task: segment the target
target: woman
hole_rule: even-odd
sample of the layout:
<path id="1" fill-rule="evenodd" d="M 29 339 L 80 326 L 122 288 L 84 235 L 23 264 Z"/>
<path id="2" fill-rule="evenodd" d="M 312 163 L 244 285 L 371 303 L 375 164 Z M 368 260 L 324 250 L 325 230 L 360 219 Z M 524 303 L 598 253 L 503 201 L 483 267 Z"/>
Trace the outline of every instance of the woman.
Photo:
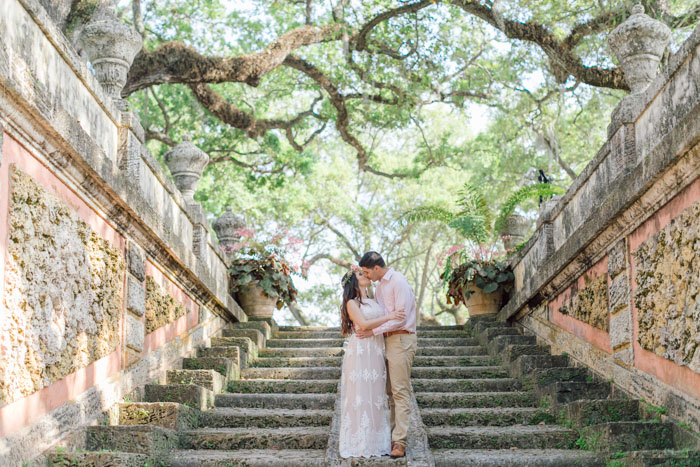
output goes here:
<path id="1" fill-rule="evenodd" d="M 343 298 L 341 308 L 341 328 L 343 336 L 350 336 L 346 343 L 341 376 L 341 418 L 339 447 L 340 457 L 367 457 L 387 455 L 391 452 L 391 433 L 388 404 L 386 392 L 386 369 L 384 351 L 384 339 L 381 335 L 364 339 L 357 338 L 353 333 L 354 329 L 370 330 L 390 320 L 404 320 L 404 314 L 400 312 L 385 315 L 385 311 L 377 301 L 368 298 L 366 289 L 371 282 L 359 270 L 349 272 L 342 278 Z"/>

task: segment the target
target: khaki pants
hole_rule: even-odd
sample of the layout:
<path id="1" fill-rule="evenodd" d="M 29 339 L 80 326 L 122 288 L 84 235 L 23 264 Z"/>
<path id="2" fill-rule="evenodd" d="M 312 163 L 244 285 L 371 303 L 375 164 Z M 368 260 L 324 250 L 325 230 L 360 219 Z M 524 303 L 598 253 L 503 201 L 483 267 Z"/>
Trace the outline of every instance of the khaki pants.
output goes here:
<path id="1" fill-rule="evenodd" d="M 405 447 L 407 443 L 407 433 L 410 419 L 411 387 L 410 379 L 411 369 L 417 346 L 417 336 L 413 334 L 396 334 L 385 339 L 387 366 L 388 372 L 386 390 L 389 397 L 389 401 L 392 436 L 392 444 L 397 443 Z"/>

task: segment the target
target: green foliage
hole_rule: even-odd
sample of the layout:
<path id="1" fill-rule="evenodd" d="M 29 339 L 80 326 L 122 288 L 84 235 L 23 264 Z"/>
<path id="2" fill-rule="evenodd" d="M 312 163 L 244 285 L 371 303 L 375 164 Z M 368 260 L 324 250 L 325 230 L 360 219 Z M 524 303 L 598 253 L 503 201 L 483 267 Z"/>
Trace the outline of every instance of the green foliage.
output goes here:
<path id="1" fill-rule="evenodd" d="M 276 304 L 278 309 L 282 308 L 286 302 L 292 302 L 296 299 L 297 291 L 291 276 L 291 271 L 288 264 L 278 253 L 261 250 L 251 249 L 243 252 L 243 257 L 235 259 L 229 268 L 231 289 L 232 295 L 248 291 L 251 286 L 255 284 L 261 287 L 266 296 L 277 299 Z"/>
<path id="2" fill-rule="evenodd" d="M 496 261 L 485 262 L 476 260 L 467 260 L 452 270 L 446 269 L 445 274 L 447 285 L 447 300 L 448 304 L 458 305 L 467 302 L 474 291 L 471 287 L 474 285 L 480 289 L 486 294 L 493 293 L 500 289 L 507 293 L 513 288 L 514 275 L 507 264 Z"/>
<path id="3" fill-rule="evenodd" d="M 506 200 L 501 209 L 495 224 L 494 230 L 498 233 L 502 231 L 507 218 L 514 212 L 515 208 L 526 200 L 540 198 L 547 198 L 553 195 L 563 193 L 565 190 L 547 183 L 538 183 L 531 185 L 521 187 Z"/>

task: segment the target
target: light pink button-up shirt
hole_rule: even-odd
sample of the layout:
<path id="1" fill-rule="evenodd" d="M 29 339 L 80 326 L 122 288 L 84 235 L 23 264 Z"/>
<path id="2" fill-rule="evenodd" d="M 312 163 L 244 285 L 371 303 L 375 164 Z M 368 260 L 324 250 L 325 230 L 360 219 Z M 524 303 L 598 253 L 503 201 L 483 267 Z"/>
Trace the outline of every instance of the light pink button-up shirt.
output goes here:
<path id="1" fill-rule="evenodd" d="M 404 310 L 406 316 L 404 321 L 391 320 L 378 327 L 373 330 L 373 335 L 379 335 L 388 332 L 404 330 L 414 333 L 416 332 L 416 315 L 415 294 L 404 275 L 389 267 L 388 270 L 378 284 L 376 290 L 376 299 L 383 307 L 388 314 L 396 310 Z"/>

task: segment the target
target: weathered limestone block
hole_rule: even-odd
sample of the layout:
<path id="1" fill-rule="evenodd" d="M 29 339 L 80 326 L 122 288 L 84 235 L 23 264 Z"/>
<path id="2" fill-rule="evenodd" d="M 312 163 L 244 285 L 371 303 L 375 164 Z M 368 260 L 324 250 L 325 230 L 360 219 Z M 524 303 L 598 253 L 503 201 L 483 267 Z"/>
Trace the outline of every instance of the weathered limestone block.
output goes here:
<path id="1" fill-rule="evenodd" d="M 620 274 L 611 282 L 609 304 L 610 311 L 614 313 L 628 305 L 629 301 L 629 282 L 627 274 Z"/>
<path id="2" fill-rule="evenodd" d="M 119 404 L 119 425 L 154 425 L 164 428 L 178 430 L 191 428 L 196 426 L 199 418 L 199 412 L 196 410 L 178 403 L 170 402 L 164 402 L 146 403 L 143 402 L 139 403 L 123 403 Z"/>
<path id="3" fill-rule="evenodd" d="M 144 315 L 146 304 L 146 293 L 142 281 L 140 281 L 136 278 L 128 274 L 127 287 L 127 309 L 132 312 L 140 316 Z"/>
<path id="4" fill-rule="evenodd" d="M 624 237 L 616 243 L 608 253 L 608 274 L 612 279 L 627 268 L 626 259 L 626 241 Z"/>
<path id="5" fill-rule="evenodd" d="M 7 311 L 0 328 L 0 346 L 3 350 L 0 360 L 0 404 L 11 402 L 36 391 L 111 353 L 119 344 L 119 319 L 123 308 L 122 293 L 125 263 L 120 251 L 101 237 L 66 204 L 48 192 L 26 173 L 15 168 L 12 177 L 8 222 L 9 229 L 5 278 L 4 306 Z"/>
<path id="6" fill-rule="evenodd" d="M 610 339 L 612 348 L 616 349 L 625 344 L 629 344 L 632 339 L 632 335 L 631 316 L 629 308 L 625 308 L 625 309 L 611 316 L 610 321 Z"/>
<path id="7" fill-rule="evenodd" d="M 125 327 L 125 331 L 126 345 L 134 350 L 139 352 L 143 350 L 145 333 L 144 325 L 140 319 L 126 312 Z"/>
<path id="8" fill-rule="evenodd" d="M 609 327 L 608 316 L 608 298 L 607 275 L 600 275 L 590 282 L 586 287 L 582 289 L 572 298 L 570 302 L 560 308 L 560 312 L 604 331 L 608 331 Z"/>
<path id="9" fill-rule="evenodd" d="M 632 253 L 636 268 L 636 288 L 634 296 L 639 326 L 638 341 L 643 348 L 651 351 L 680 365 L 688 366 L 693 371 L 700 372 L 700 221 L 700 202 L 696 202 L 671 221 L 666 227 L 645 241 Z"/>
<path id="10" fill-rule="evenodd" d="M 145 254 L 143 250 L 133 242 L 129 242 L 129 245 L 127 249 L 127 259 L 128 269 L 131 274 L 141 281 L 145 280 L 146 275 L 145 266 Z"/>
<path id="11" fill-rule="evenodd" d="M 161 327 L 174 321 L 187 313 L 187 310 L 163 289 L 151 276 L 146 277 L 146 332 L 149 333 Z"/>

